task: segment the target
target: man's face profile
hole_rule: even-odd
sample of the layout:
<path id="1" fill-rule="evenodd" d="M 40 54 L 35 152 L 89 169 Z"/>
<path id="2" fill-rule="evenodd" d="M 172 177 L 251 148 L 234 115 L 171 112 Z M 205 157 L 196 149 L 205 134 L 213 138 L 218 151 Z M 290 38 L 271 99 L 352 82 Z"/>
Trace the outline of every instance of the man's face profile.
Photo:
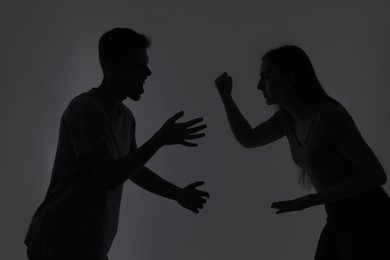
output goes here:
<path id="1" fill-rule="evenodd" d="M 126 54 L 118 61 L 113 62 L 109 62 L 107 67 L 108 71 L 108 79 L 111 83 L 116 92 L 124 99 L 128 97 L 133 100 L 136 101 L 140 100 L 141 96 L 144 92 L 144 88 L 143 86 L 147 77 L 151 75 L 151 72 L 148 66 L 149 59 L 147 53 L 146 49 L 131 52 Z"/>

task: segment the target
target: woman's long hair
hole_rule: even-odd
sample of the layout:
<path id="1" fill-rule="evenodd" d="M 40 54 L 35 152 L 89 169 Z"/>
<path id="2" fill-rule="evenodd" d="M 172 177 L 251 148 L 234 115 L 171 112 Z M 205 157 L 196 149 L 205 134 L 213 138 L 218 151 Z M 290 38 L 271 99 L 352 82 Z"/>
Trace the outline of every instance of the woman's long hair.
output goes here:
<path id="1" fill-rule="evenodd" d="M 329 101 L 341 105 L 339 102 L 329 96 L 322 87 L 317 77 L 311 62 L 309 58 L 301 48 L 293 45 L 286 45 L 281 47 L 276 48 L 269 51 L 262 57 L 262 61 L 266 60 L 272 62 L 284 73 L 292 73 L 295 78 L 295 89 L 296 93 L 304 103 L 314 103 L 322 101 Z M 310 190 L 312 185 L 310 180 L 304 170 L 300 168 L 299 183 Z M 285 109 L 281 107 L 279 109 Z"/>

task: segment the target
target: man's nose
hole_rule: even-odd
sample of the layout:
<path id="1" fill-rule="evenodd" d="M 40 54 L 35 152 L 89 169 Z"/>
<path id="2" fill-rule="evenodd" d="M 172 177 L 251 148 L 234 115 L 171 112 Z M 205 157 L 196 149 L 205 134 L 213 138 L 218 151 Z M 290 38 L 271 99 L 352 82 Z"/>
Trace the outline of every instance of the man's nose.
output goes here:
<path id="1" fill-rule="evenodd" d="M 147 76 L 153 75 L 152 74 L 152 72 L 148 66 L 146 72 Z"/>

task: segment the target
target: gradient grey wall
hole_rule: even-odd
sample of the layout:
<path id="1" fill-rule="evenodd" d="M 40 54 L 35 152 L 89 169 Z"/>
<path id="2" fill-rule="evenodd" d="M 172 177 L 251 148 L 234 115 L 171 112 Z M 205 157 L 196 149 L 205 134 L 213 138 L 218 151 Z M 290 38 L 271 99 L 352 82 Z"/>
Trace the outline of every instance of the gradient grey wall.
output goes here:
<path id="1" fill-rule="evenodd" d="M 325 89 L 349 110 L 366 140 L 373 149 L 389 174 L 390 165 L 389 146 L 390 117 L 389 106 L 390 28 L 389 3 L 385 1 L 185 1 L 129 1 L 3 1 L 0 10 L 1 95 L 0 196 L 0 260 L 26 259 L 23 241 L 29 221 L 46 192 L 56 148 L 60 116 L 71 98 L 98 85 L 102 77 L 97 56 L 97 43 L 100 35 L 113 27 L 130 27 L 151 37 L 153 42 L 149 52 L 152 75 L 145 85 L 145 94 L 139 103 L 126 102 L 137 118 L 137 143 L 142 144 L 176 111 L 185 110 L 185 119 L 203 115 L 208 125 L 207 134 L 198 148 L 192 149 L 177 146 L 163 148 L 147 165 L 162 176 L 182 186 L 195 180 L 205 180 L 204 187 L 212 196 L 206 208 L 198 216 L 184 209 L 175 203 L 145 192 L 130 182 L 125 185 L 119 230 L 110 255 L 113 260 L 136 259 L 140 260 L 155 259 L 165 260 L 178 259 L 194 260 L 205 259 L 312 259 L 320 232 L 325 221 L 325 214 L 322 207 L 314 207 L 304 211 L 278 215 L 269 206 L 274 201 L 295 198 L 309 192 L 297 185 L 297 169 L 290 156 L 286 139 L 261 148 L 246 150 L 238 145 L 231 133 L 213 81 L 221 73 L 226 71 L 234 77 L 234 98 L 253 126 L 270 117 L 276 108 L 266 106 L 261 95 L 256 89 L 261 55 L 271 48 L 290 43 L 301 46 L 308 54 Z M 384 188 L 390 192 L 389 183 Z"/>

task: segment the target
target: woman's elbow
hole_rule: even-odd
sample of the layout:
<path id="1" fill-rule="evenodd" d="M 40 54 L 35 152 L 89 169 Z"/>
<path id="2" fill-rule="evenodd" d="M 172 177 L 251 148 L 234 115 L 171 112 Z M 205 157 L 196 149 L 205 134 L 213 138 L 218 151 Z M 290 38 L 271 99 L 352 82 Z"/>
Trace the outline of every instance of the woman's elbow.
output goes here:
<path id="1" fill-rule="evenodd" d="M 386 184 L 387 180 L 387 178 L 386 173 L 383 173 L 379 179 L 380 179 L 380 184 L 381 186 L 385 184 Z"/>
<path id="2" fill-rule="evenodd" d="M 385 184 L 386 184 L 387 180 L 387 178 L 386 174 L 383 172 L 376 174 L 375 177 L 371 177 L 372 180 L 376 185 L 381 186 Z"/>
<path id="3" fill-rule="evenodd" d="M 243 147 L 249 149 L 247 148 L 252 148 L 254 147 L 252 143 L 251 143 L 249 138 L 245 138 L 245 139 L 242 138 L 237 140 L 239 144 Z"/>
<path id="4" fill-rule="evenodd" d="M 252 133 L 250 132 L 248 133 L 244 136 L 236 137 L 237 140 L 240 145 L 245 148 L 252 148 L 256 147 L 253 142 L 252 137 Z"/>

